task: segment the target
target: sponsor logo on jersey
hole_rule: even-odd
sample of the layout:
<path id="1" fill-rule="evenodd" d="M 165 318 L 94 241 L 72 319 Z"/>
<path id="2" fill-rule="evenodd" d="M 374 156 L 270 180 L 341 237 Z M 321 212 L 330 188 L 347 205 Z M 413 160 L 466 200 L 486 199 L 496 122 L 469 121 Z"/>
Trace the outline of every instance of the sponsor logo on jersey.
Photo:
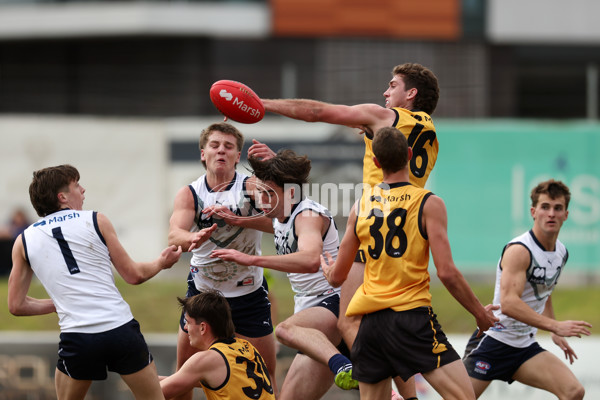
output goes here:
<path id="1" fill-rule="evenodd" d="M 242 286 L 253 286 L 254 284 L 254 278 L 252 277 L 247 277 L 242 280 L 237 282 L 237 286 L 239 287 Z"/>
<path id="2" fill-rule="evenodd" d="M 318 296 L 327 296 L 331 295 L 335 293 L 335 290 L 333 289 L 327 289 L 327 290 L 323 292 Z"/>
<path id="3" fill-rule="evenodd" d="M 39 226 L 43 226 L 47 224 L 50 225 L 54 223 L 62 222 L 80 217 L 80 214 L 76 212 L 73 212 L 68 214 L 60 216 L 54 216 L 41 221 L 37 222 L 33 225 L 35 227 Z"/>
<path id="4" fill-rule="evenodd" d="M 529 277 L 529 282 L 542 285 L 546 283 L 546 268 L 544 267 L 537 266 L 532 269 L 532 273 Z"/>
<path id="5" fill-rule="evenodd" d="M 493 327 L 490 328 L 490 330 L 497 331 L 501 331 L 507 328 L 502 324 L 498 322 L 496 322 Z"/>
<path id="6" fill-rule="evenodd" d="M 474 371 L 481 374 L 487 374 L 487 372 L 491 367 L 492 366 L 488 363 L 484 361 L 479 360 L 475 362 L 475 369 Z"/>

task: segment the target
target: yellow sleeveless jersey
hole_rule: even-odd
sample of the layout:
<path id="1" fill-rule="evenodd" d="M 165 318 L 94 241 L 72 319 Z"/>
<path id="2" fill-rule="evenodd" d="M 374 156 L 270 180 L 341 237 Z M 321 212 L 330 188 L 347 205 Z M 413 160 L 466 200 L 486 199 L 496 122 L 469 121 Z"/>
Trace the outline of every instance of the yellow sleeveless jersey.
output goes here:
<path id="1" fill-rule="evenodd" d="M 226 341 L 218 341 L 211 346 L 210 350 L 216 351 L 221 354 L 228 366 L 228 374 L 224 383 L 220 386 L 216 388 L 211 388 L 203 385 L 204 392 L 208 400 L 241 400 L 245 399 L 262 400 L 274 400 L 275 398 L 269 375 L 265 363 L 260 355 L 253 345 L 247 341 L 236 337 L 234 340 Z"/>
<path id="2" fill-rule="evenodd" d="M 401 108 L 391 108 L 397 115 L 393 125 L 404 134 L 408 142 L 408 146 L 412 147 L 413 151 L 413 156 L 409 164 L 410 183 L 419 187 L 424 187 L 437 159 L 439 147 L 434 125 L 432 119 L 427 113 L 419 111 L 412 111 Z M 372 144 L 373 136 L 366 133 L 364 134 L 365 152 L 363 160 L 363 183 L 373 186 L 377 185 L 383 181 L 383 174 L 381 169 L 376 167 L 373 161 L 373 157 Z"/>
<path id="3" fill-rule="evenodd" d="M 364 192 L 357 206 L 357 216 L 355 231 L 366 257 L 366 264 L 363 283 L 357 290 L 348 307 L 346 315 L 350 316 L 370 313 L 389 308 L 400 311 L 431 305 L 431 295 L 429 291 L 430 276 L 428 272 L 429 246 L 427 235 L 421 223 L 423 206 L 431 192 L 404 182 L 389 185 L 389 189 L 385 189 L 386 184 L 382 184 Z"/>

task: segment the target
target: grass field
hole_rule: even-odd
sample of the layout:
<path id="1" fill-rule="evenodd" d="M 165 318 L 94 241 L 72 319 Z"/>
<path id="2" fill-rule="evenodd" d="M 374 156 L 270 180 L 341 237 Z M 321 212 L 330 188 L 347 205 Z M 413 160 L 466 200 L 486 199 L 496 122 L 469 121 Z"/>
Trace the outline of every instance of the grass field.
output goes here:
<path id="1" fill-rule="evenodd" d="M 185 282 L 183 277 L 179 279 L 154 279 L 138 286 L 127 285 L 118 277 L 116 283 L 123 296 L 130 305 L 134 315 L 141 324 L 143 332 L 176 333 L 179 314 L 176 297 L 184 294 Z M 596 327 L 600 327 L 600 286 L 558 287 L 553 296 L 553 302 L 557 319 L 586 320 Z M 444 330 L 449 333 L 471 333 L 475 327 L 474 319 L 452 298 L 442 285 L 434 284 L 431 289 L 433 297 L 433 307 Z M 45 316 L 25 317 L 14 317 L 7 310 L 7 278 L 0 279 L 0 331 L 31 330 L 58 331 L 57 318 L 55 314 Z M 274 282 L 271 286 L 271 291 L 277 300 L 277 317 L 280 322 L 293 312 L 293 302 L 291 289 L 284 274 L 274 274 Z M 493 286 L 486 284 L 473 284 L 473 290 L 484 304 L 490 303 L 493 296 Z M 30 290 L 30 295 L 37 297 L 47 297 L 43 288 L 35 281 Z"/>

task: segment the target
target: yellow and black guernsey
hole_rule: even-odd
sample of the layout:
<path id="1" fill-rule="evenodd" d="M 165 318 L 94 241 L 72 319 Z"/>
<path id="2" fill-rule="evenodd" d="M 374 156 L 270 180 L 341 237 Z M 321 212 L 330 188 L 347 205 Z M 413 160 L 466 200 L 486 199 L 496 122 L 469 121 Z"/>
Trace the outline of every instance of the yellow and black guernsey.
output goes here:
<path id="1" fill-rule="evenodd" d="M 431 295 L 429 291 L 430 276 L 428 272 L 429 250 L 429 241 L 422 223 L 423 205 L 432 192 L 404 182 L 388 185 L 383 183 L 370 190 L 365 190 L 357 206 L 357 216 L 355 232 L 365 253 L 366 265 L 363 284 L 358 288 L 347 309 L 347 316 L 366 314 L 389 308 L 399 312 L 423 306 L 431 306 Z"/>
<path id="2" fill-rule="evenodd" d="M 413 152 L 413 156 L 409 163 L 409 179 L 412 184 L 419 187 L 424 187 L 437 159 L 439 146 L 435 129 L 432 119 L 429 114 L 421 111 L 412 111 L 402 108 L 391 108 L 396 114 L 396 119 L 392 125 L 404 134 L 407 139 L 409 147 L 412 147 Z M 383 171 L 374 164 L 372 147 L 373 133 L 365 132 L 364 136 L 365 148 L 365 152 L 363 162 L 363 183 L 373 186 L 377 185 L 383 181 Z"/>
<path id="3" fill-rule="evenodd" d="M 208 400 L 241 400 L 245 399 L 264 400 L 274 400 L 275 398 L 271 382 L 265 362 L 254 346 L 247 341 L 239 338 L 232 338 L 232 339 L 218 341 L 211 345 L 210 350 L 217 351 L 223 358 L 227 366 L 228 375 L 223 384 L 216 388 L 212 388 L 203 384 L 203 390 Z"/>

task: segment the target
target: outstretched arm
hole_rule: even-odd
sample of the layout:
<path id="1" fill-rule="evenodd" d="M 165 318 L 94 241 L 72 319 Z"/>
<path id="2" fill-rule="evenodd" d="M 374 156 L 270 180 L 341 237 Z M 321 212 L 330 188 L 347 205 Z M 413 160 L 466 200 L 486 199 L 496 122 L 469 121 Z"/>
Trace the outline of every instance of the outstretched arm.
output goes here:
<path id="1" fill-rule="evenodd" d="M 165 377 L 161 377 L 160 385 L 166 399 L 170 399 L 182 394 L 190 391 L 201 383 L 205 383 L 212 387 L 218 387 L 223 384 L 227 376 L 228 370 L 224 360 L 218 352 L 210 350 L 205 350 L 194 354 L 187 360 L 179 370 L 172 375 Z"/>
<path id="2" fill-rule="evenodd" d="M 429 240 L 430 248 L 439 279 L 456 300 L 468 311 L 475 317 L 479 331 L 478 336 L 495 324 L 498 320 L 493 314 L 492 309 L 497 309 L 497 306 L 493 306 L 483 307 L 463 276 L 454 263 L 447 234 L 447 215 L 445 206 L 441 198 L 433 195 L 427 199 L 423 208 L 423 221 Z"/>
<path id="3" fill-rule="evenodd" d="M 384 126 L 391 126 L 395 118 L 395 113 L 391 110 L 376 104 L 361 104 L 352 106 L 333 104 L 314 100 L 302 99 L 262 99 L 266 110 L 291 118 L 308 122 L 322 122 L 353 127 L 363 129 L 367 129 L 373 132 Z"/>
<path id="4" fill-rule="evenodd" d="M 319 257 L 322 253 L 323 246 L 322 233 L 326 219 L 321 215 L 306 209 L 295 218 L 295 231 L 298 238 L 298 251 L 290 254 L 266 256 L 250 255 L 242 253 L 236 250 L 228 249 L 222 249 L 214 250 L 211 254 L 211 258 L 220 258 L 227 261 L 232 261 L 242 265 L 254 265 L 286 272 L 299 273 L 313 273 L 319 271 L 320 261 Z"/>
<path id="5" fill-rule="evenodd" d="M 572 336 L 590 335 L 589 329 L 592 325 L 584 321 L 558 321 L 554 319 L 554 314 L 550 297 L 543 313 L 539 314 L 526 304 L 521 298 L 526 282 L 526 271 L 530 263 L 530 253 L 523 245 L 513 244 L 506 249 L 501 261 L 502 273 L 500 288 L 501 308 L 503 313 L 528 325 L 544 330 L 549 331 L 559 336 L 565 337 Z"/>
<path id="6" fill-rule="evenodd" d="M 30 266 L 25 257 L 22 235 L 19 235 L 13 246 L 12 253 L 12 258 L 13 264 L 8 282 L 8 307 L 10 313 L 17 316 L 49 314 L 56 311 L 55 307 L 51 299 L 39 299 L 31 297 L 27 295 L 33 275 L 33 271 Z"/>
<path id="7" fill-rule="evenodd" d="M 131 258 L 123 247 L 118 238 L 115 230 L 112 224 L 107 217 L 98 212 L 97 216 L 99 228 L 106 242 L 112 263 L 117 271 L 124 279 L 128 284 L 140 284 L 151 278 L 163 269 L 171 268 L 179 259 L 183 249 L 179 246 L 172 245 L 163 250 L 158 258 L 150 262 L 136 262 Z"/>
<path id="8" fill-rule="evenodd" d="M 274 232 L 271 218 L 264 216 L 260 210 L 257 210 L 258 214 L 247 216 L 242 216 L 234 214 L 227 206 L 221 205 L 213 205 L 203 208 L 202 213 L 207 217 L 215 216 L 222 219 L 226 224 L 234 226 L 240 226 L 246 228 L 258 230 L 263 232 L 272 233 Z M 246 179 L 245 190 L 250 199 L 256 204 L 257 200 L 257 187 L 260 183 L 254 175 Z M 264 145 L 265 146 L 270 152 L 270 149 Z"/>

